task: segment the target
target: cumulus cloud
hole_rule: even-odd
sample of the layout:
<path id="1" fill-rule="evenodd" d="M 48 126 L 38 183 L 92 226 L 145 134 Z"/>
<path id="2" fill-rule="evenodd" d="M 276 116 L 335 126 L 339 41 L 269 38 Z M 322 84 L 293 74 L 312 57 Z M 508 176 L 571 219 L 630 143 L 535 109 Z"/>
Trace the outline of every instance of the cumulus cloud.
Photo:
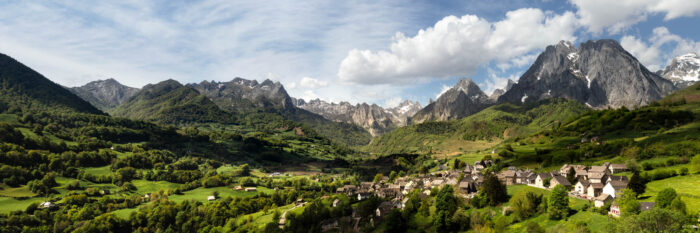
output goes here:
<path id="1" fill-rule="evenodd" d="M 610 34 L 618 34 L 633 25 L 646 20 L 650 14 L 661 14 L 665 15 L 665 20 L 668 20 L 680 17 L 686 17 L 693 16 L 700 13 L 700 1 L 672 0 L 616 0 L 612 1 L 608 0 L 569 0 L 577 9 L 576 14 L 579 18 L 580 23 L 586 27 L 588 31 L 596 34 L 600 34 L 606 31 Z"/>
<path id="2" fill-rule="evenodd" d="M 488 70 L 489 78 L 484 80 L 484 83 L 480 84 L 480 86 L 487 95 L 491 95 L 490 94 L 497 89 L 501 89 L 505 90 L 506 85 L 507 87 L 508 80 L 517 81 L 518 77 L 519 76 L 513 75 L 511 75 L 507 77 L 502 77 L 498 75 L 498 73 L 492 70 Z"/>
<path id="3" fill-rule="evenodd" d="M 340 80 L 353 83 L 368 84 L 399 83 L 403 84 L 426 78 L 445 78 L 472 74 L 480 67 L 492 61 L 507 63 L 513 59 L 527 59 L 528 57 L 520 57 L 535 49 L 541 49 L 560 40 L 575 40 L 576 19 L 573 13 L 567 12 L 559 15 L 528 8 L 508 12 L 505 19 L 493 23 L 474 15 L 465 15 L 461 17 L 449 16 L 439 21 L 432 27 L 421 30 L 413 37 L 407 37 L 398 32 L 388 51 L 352 50 L 342 62 L 338 74 Z"/>
<path id="4" fill-rule="evenodd" d="M 299 85 L 301 87 L 306 88 L 315 89 L 328 86 L 328 82 L 308 77 L 303 77 L 300 82 Z"/>
<path id="5" fill-rule="evenodd" d="M 691 39 L 682 38 L 681 36 L 671 33 L 666 27 L 658 27 L 653 29 L 653 35 L 646 41 L 634 36 L 625 36 L 621 38 L 620 42 L 623 47 L 637 58 L 643 64 L 653 71 L 661 69 L 672 59 L 677 56 L 691 52 L 700 52 L 700 42 L 697 42 Z M 667 48 L 669 45 L 672 49 Z"/>

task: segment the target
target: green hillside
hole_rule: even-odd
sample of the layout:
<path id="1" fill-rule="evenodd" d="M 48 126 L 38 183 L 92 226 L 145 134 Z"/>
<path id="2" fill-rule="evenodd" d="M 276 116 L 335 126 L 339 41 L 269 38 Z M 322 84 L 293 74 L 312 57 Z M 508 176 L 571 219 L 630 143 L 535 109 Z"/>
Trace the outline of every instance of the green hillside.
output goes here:
<path id="1" fill-rule="evenodd" d="M 51 109 L 52 111 L 61 110 L 76 111 L 97 114 L 104 114 L 88 103 L 64 88 L 54 83 L 35 71 L 12 58 L 4 54 L 0 54 L 0 112 L 6 111 L 15 112 L 20 109 L 37 110 L 41 111 Z"/>
<path id="2" fill-rule="evenodd" d="M 589 110 L 587 107 L 575 101 L 560 99 L 550 99 L 524 105 L 518 105 L 507 103 L 496 105 L 485 109 L 473 115 L 457 120 L 442 122 L 427 122 L 400 128 L 374 139 L 367 148 L 370 152 L 386 154 L 391 153 L 422 153 L 439 151 L 448 154 L 455 153 L 470 147 L 470 141 L 500 142 L 501 140 L 533 133 L 543 129 L 557 127 L 563 122 Z M 454 144 L 463 144 L 463 146 Z"/>
<path id="3" fill-rule="evenodd" d="M 207 98 L 191 88 L 184 86 L 176 81 L 172 80 L 168 80 L 152 85 L 147 85 L 141 91 L 126 102 L 118 106 L 109 112 L 112 116 L 124 117 L 137 120 L 142 120 L 160 123 L 172 124 L 189 123 L 206 123 L 210 122 L 225 123 L 233 123 L 235 120 L 232 115 L 222 110 Z"/>

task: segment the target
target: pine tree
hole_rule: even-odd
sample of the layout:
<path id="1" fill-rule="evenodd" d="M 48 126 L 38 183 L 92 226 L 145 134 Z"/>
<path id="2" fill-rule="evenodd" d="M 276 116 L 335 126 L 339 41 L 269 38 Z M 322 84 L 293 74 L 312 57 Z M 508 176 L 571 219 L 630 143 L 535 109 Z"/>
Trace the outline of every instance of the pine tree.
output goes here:
<path id="1" fill-rule="evenodd" d="M 482 185 L 482 191 L 487 199 L 489 205 L 494 206 L 504 202 L 508 201 L 508 197 L 506 188 L 495 175 L 491 174 L 492 173 L 487 173 L 484 178 L 484 182 Z"/>
<path id="2" fill-rule="evenodd" d="M 636 170 L 630 179 L 627 188 L 632 190 L 633 191 L 638 195 L 640 195 L 644 193 L 646 189 L 646 180 L 640 176 L 639 172 L 637 171 Z"/>

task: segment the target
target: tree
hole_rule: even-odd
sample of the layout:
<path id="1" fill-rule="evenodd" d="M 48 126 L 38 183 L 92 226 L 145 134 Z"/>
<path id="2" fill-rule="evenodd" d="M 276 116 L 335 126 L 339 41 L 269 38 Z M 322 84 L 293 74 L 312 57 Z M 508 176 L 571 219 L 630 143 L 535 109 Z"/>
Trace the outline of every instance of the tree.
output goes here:
<path id="1" fill-rule="evenodd" d="M 638 195 L 642 194 L 645 192 L 646 188 L 646 183 L 647 181 L 640 175 L 639 171 L 635 171 L 629 181 L 627 188 L 632 190 L 633 191 Z"/>
<path id="2" fill-rule="evenodd" d="M 695 155 L 691 160 L 691 167 L 693 172 L 696 173 L 700 173 L 700 155 Z"/>
<path id="3" fill-rule="evenodd" d="M 495 206 L 501 203 L 508 201 L 508 197 L 506 187 L 500 181 L 496 176 L 491 173 L 487 173 L 484 177 L 484 181 L 482 185 L 482 189 L 481 191 L 485 197 L 487 201 L 488 205 Z"/>
<path id="4" fill-rule="evenodd" d="M 377 173 L 374 178 L 374 182 L 376 183 L 380 182 L 383 178 L 383 174 L 379 173 Z"/>
<path id="5" fill-rule="evenodd" d="M 576 173 L 573 167 L 570 167 L 570 168 L 567 173 L 566 177 L 567 179 L 571 184 L 575 184 L 576 178 Z"/>
<path id="6" fill-rule="evenodd" d="M 567 217 L 569 210 L 569 198 L 567 194 L 567 191 L 565 187 L 561 185 L 556 185 L 553 189 L 550 195 L 548 207 L 548 214 L 550 219 L 558 220 Z"/>
<path id="7" fill-rule="evenodd" d="M 637 195 L 633 190 L 629 189 L 623 189 L 622 192 L 616 202 L 618 205 L 623 216 L 627 216 L 637 214 L 641 211 L 641 205 L 638 201 L 636 197 L 637 197 Z"/>
<path id="8" fill-rule="evenodd" d="M 545 231 L 539 224 L 533 221 L 528 221 L 526 225 L 526 232 L 531 233 L 544 233 Z"/>
<path id="9" fill-rule="evenodd" d="M 686 205 L 681 199 L 681 197 L 679 194 L 671 203 L 669 207 L 671 209 L 679 212 L 685 214 L 683 215 L 687 214 L 687 210 Z"/>
<path id="10" fill-rule="evenodd" d="M 240 176 L 249 176 L 251 171 L 250 167 L 247 163 L 240 166 Z"/>
<path id="11" fill-rule="evenodd" d="M 670 206 L 672 201 L 677 197 L 677 195 L 676 191 L 672 188 L 668 188 L 664 189 L 660 192 L 658 194 L 655 201 L 655 206 L 661 208 L 666 208 Z"/>
<path id="12" fill-rule="evenodd" d="M 392 182 L 396 180 L 394 179 L 396 179 L 398 175 L 395 171 L 391 171 L 389 175 L 389 181 Z"/>
<path id="13" fill-rule="evenodd" d="M 647 232 L 682 232 L 683 226 L 686 222 L 686 217 L 680 213 L 672 210 L 656 208 L 651 209 L 653 210 L 645 211 L 638 215 L 622 218 L 619 223 L 612 226 L 615 228 L 612 232 L 626 233 Z"/>
<path id="14" fill-rule="evenodd" d="M 437 193 L 435 200 L 435 210 L 434 225 L 438 232 L 446 232 L 450 229 L 452 224 L 451 219 L 454 213 L 457 209 L 457 201 L 454 195 L 454 191 L 451 185 L 446 185 Z"/>
<path id="15" fill-rule="evenodd" d="M 401 214 L 400 210 L 396 209 L 393 209 L 387 216 L 385 219 L 386 224 L 387 223 L 385 232 L 390 233 L 396 233 L 405 232 L 406 230 L 406 222 Z"/>
<path id="16" fill-rule="evenodd" d="M 538 211 L 539 206 L 542 202 L 543 195 L 539 195 L 529 191 L 527 192 L 520 192 L 514 196 L 511 200 L 511 207 L 516 216 L 521 220 L 526 219 L 535 215 Z"/>

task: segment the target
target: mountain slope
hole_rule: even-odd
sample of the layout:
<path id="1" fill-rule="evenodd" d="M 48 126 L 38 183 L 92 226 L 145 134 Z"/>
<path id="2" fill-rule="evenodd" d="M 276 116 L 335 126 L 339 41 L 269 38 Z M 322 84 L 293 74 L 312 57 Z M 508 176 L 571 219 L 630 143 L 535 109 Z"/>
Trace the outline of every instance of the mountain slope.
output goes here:
<path id="1" fill-rule="evenodd" d="M 494 101 L 489 98 L 471 79 L 460 79 L 456 85 L 444 93 L 434 102 L 432 102 L 424 108 L 417 112 L 414 116 L 410 118 L 410 123 L 419 123 L 427 121 L 444 121 L 462 118 L 476 113 L 489 106 L 494 104 Z"/>
<path id="2" fill-rule="evenodd" d="M 50 109 L 59 109 L 98 114 L 103 114 L 102 112 L 61 86 L 54 83 L 35 71 L 12 58 L 4 54 L 0 54 L 0 113 L 6 110 L 19 109 L 37 109 L 41 110 Z"/>
<path id="3" fill-rule="evenodd" d="M 82 86 L 69 88 L 70 91 L 87 101 L 96 107 L 103 111 L 107 111 L 121 104 L 137 93 L 140 89 L 130 87 L 123 85 L 115 80 L 110 78 L 111 79 L 93 81 Z"/>
<path id="4" fill-rule="evenodd" d="M 674 58 L 670 64 L 663 70 L 656 71 L 660 76 L 669 80 L 673 82 L 676 86 L 680 88 L 684 88 L 689 86 L 696 82 L 700 81 L 700 57 L 695 53 L 689 53 Z"/>
<path id="5" fill-rule="evenodd" d="M 461 152 L 462 149 L 456 149 L 463 145 L 468 149 L 475 150 L 484 145 L 472 145 L 471 149 L 468 143 L 476 141 L 484 141 L 480 143 L 485 145 L 489 142 L 497 142 L 504 139 L 530 134 L 540 130 L 555 127 L 570 118 L 586 112 L 590 109 L 576 101 L 556 98 L 552 98 L 520 105 L 504 103 L 489 107 L 477 113 L 461 119 L 438 122 L 426 122 L 396 129 L 375 139 L 368 147 L 368 151 L 376 153 L 430 153 L 451 154 Z"/>
<path id="6" fill-rule="evenodd" d="M 533 65 L 522 75 L 517 83 L 508 91 L 499 98 L 499 102 L 521 103 L 556 97 L 576 100 L 596 108 L 612 107 L 616 108 L 624 106 L 630 108 L 646 105 L 667 95 L 677 89 L 670 81 L 660 77 L 646 69 L 638 60 L 626 51 L 615 40 L 599 40 L 582 43 L 579 48 L 575 48 L 570 42 L 563 41 L 554 46 L 549 46 L 538 57 Z"/>
<path id="7" fill-rule="evenodd" d="M 255 80 L 248 80 L 240 78 L 236 78 L 228 82 L 211 82 L 205 81 L 198 84 L 189 84 L 187 86 L 195 89 L 210 99 L 222 109 L 239 115 L 262 114 L 275 114 L 291 120 L 303 123 L 307 125 L 322 135 L 332 140 L 348 145 L 365 145 L 369 143 L 371 136 L 367 131 L 356 125 L 328 120 L 319 115 L 313 113 L 306 110 L 295 107 L 292 99 L 287 93 L 282 84 L 268 80 L 259 83 Z"/>
<path id="8" fill-rule="evenodd" d="M 110 115 L 139 120 L 143 120 L 167 124 L 216 122 L 221 123 L 230 123 L 234 122 L 233 117 L 228 113 L 220 109 L 206 97 L 200 94 L 195 90 L 183 85 L 176 81 L 172 80 L 168 80 L 155 84 L 149 84 L 127 101 L 120 105 L 110 111 Z"/>

